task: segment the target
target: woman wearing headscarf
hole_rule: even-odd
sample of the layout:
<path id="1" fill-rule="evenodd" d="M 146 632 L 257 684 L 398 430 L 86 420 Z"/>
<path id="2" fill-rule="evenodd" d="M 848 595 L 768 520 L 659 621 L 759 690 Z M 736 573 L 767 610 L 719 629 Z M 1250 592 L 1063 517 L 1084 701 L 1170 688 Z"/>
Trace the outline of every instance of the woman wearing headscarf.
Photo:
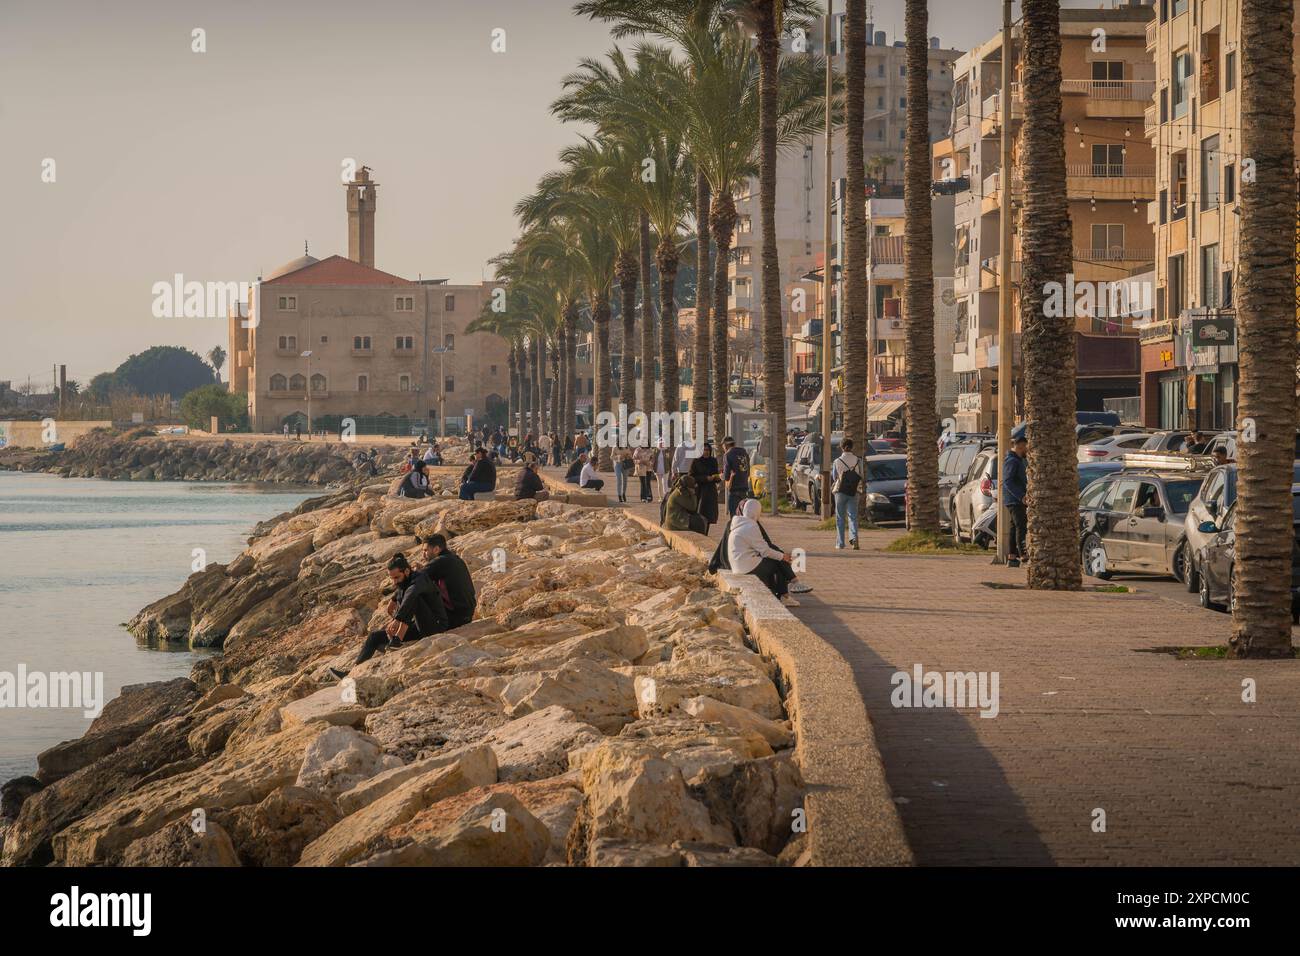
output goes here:
<path id="1" fill-rule="evenodd" d="M 694 479 L 688 474 L 680 477 L 667 498 L 663 526 L 666 530 L 683 531 L 698 531 L 701 517 L 699 513 L 700 501 Z M 691 527 L 693 517 L 698 527 Z"/>
<path id="2" fill-rule="evenodd" d="M 759 578 L 783 604 L 789 607 L 799 606 L 799 602 L 787 593 L 789 584 L 796 576 L 791 566 L 792 555 L 775 547 L 767 537 L 758 520 L 761 507 L 758 499 L 744 499 L 730 523 L 726 538 L 728 563 L 732 572 L 750 574 Z"/>
<path id="3" fill-rule="evenodd" d="M 701 455 L 691 460 L 688 473 L 694 480 L 698 488 L 700 500 L 699 514 L 704 517 L 710 526 L 717 523 L 719 517 L 717 485 L 721 482 L 720 467 L 710 442 L 705 442 L 701 448 Z"/>

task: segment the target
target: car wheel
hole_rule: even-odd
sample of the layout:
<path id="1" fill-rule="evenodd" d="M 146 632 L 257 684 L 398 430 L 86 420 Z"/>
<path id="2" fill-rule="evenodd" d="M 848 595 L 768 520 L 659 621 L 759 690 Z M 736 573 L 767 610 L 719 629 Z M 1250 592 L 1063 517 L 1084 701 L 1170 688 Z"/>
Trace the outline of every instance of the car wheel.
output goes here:
<path id="1" fill-rule="evenodd" d="M 1084 540 L 1081 550 L 1082 568 L 1084 574 L 1090 575 L 1102 580 L 1108 580 L 1113 576 L 1108 569 L 1108 563 L 1104 543 L 1097 534 L 1089 534 Z"/>
<path id="2" fill-rule="evenodd" d="M 815 515 L 821 516 L 822 511 L 821 497 L 816 493 L 815 489 L 811 483 L 808 487 L 808 496 Z"/>
<path id="3" fill-rule="evenodd" d="M 1224 611 L 1224 606 L 1210 599 L 1209 582 L 1207 575 L 1203 573 L 1199 575 L 1199 582 L 1198 591 L 1199 603 L 1202 608 L 1218 611 Z"/>
<path id="4" fill-rule="evenodd" d="M 1184 572 L 1183 581 L 1188 593 L 1196 593 L 1199 589 L 1199 582 L 1200 574 L 1198 570 L 1195 555 L 1191 553 L 1188 545 L 1184 543 L 1183 551 L 1185 555 L 1183 567 Z"/>
<path id="5" fill-rule="evenodd" d="M 1188 572 L 1187 569 L 1187 546 L 1185 540 L 1178 544 L 1172 559 L 1170 571 L 1178 581 L 1185 583 Z"/>

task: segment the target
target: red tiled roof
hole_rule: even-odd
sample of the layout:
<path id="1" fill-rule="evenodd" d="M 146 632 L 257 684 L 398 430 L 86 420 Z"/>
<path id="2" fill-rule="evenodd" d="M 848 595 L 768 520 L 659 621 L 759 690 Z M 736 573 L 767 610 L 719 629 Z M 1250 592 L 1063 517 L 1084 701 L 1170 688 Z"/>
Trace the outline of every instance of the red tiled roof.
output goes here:
<path id="1" fill-rule="evenodd" d="M 264 285 L 320 286 L 413 286 L 419 283 L 368 267 L 342 256 L 334 255 L 315 263 L 263 282 Z"/>

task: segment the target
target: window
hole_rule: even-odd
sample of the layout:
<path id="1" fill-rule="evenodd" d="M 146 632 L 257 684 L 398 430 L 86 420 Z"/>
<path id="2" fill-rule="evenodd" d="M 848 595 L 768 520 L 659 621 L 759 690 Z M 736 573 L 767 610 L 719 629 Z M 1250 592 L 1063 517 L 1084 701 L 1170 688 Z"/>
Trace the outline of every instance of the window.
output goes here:
<path id="1" fill-rule="evenodd" d="M 1200 161 L 1200 178 L 1201 210 L 1210 210 L 1218 207 L 1220 200 L 1219 136 L 1215 135 L 1206 138 L 1201 142 Z"/>
<path id="2" fill-rule="evenodd" d="M 444 337 L 444 349 L 449 352 L 455 350 L 455 336 L 451 333 L 447 333 Z"/>
<path id="3" fill-rule="evenodd" d="M 322 335 L 320 338 L 320 344 L 325 345 L 323 344 L 328 344 L 329 340 L 328 336 Z"/>
<path id="4" fill-rule="evenodd" d="M 353 349 L 359 351 L 369 351 L 371 348 L 371 336 L 354 336 Z"/>
<path id="5" fill-rule="evenodd" d="M 1202 35 L 1200 53 L 1200 98 L 1203 104 L 1219 98 L 1219 34 L 1216 30 Z"/>
<path id="6" fill-rule="evenodd" d="M 498 374 L 498 366 L 494 364 L 490 366 L 490 375 L 495 376 Z"/>
<path id="7" fill-rule="evenodd" d="M 885 76 L 885 64 L 882 62 L 877 65 L 877 74 L 880 78 Z"/>
<path id="8" fill-rule="evenodd" d="M 1160 91 L 1160 122 L 1163 123 L 1167 122 L 1169 118 L 1168 107 L 1168 89 L 1162 87 Z"/>
<path id="9" fill-rule="evenodd" d="M 1170 178 L 1173 192 L 1172 197 L 1171 220 L 1176 221 L 1183 219 L 1186 215 L 1187 210 L 1188 174 L 1188 160 L 1187 155 L 1184 151 L 1175 154 L 1171 157 Z"/>
<path id="10" fill-rule="evenodd" d="M 1176 17 L 1188 11 L 1189 0 L 1173 0 L 1173 16 Z"/>
<path id="11" fill-rule="evenodd" d="M 1168 220 L 1167 202 L 1168 202 L 1168 190 L 1161 190 L 1159 194 L 1158 201 L 1159 223 L 1162 225 L 1166 224 Z"/>
<path id="12" fill-rule="evenodd" d="M 1184 50 L 1174 55 L 1172 72 L 1173 80 L 1173 115 L 1175 119 L 1179 118 L 1187 114 L 1190 88 L 1189 81 L 1192 71 L 1192 62 L 1190 53 Z"/>
<path id="13" fill-rule="evenodd" d="M 405 311 L 407 312 L 414 311 L 414 296 L 396 296 L 395 311 Z"/>
<path id="14" fill-rule="evenodd" d="M 294 374 L 291 378 L 289 384 L 289 389 L 296 392 L 301 391 L 306 391 L 306 377 L 301 374 Z"/>
<path id="15" fill-rule="evenodd" d="M 899 102 L 899 106 L 900 110 L 906 110 L 906 97 L 900 97 Z"/>
<path id="16" fill-rule="evenodd" d="M 1092 66 L 1092 78 L 1095 89 L 1121 89 L 1124 77 L 1124 63 L 1120 61 L 1093 61 Z"/>
<path id="17" fill-rule="evenodd" d="M 1180 255 L 1169 257 L 1168 262 L 1167 287 L 1169 313 L 1167 317 L 1176 320 L 1181 316 L 1184 308 L 1184 287 L 1185 279 L 1184 256 Z"/>
<path id="18" fill-rule="evenodd" d="M 1093 144 L 1092 149 L 1092 168 L 1091 175 L 1095 177 L 1122 177 L 1124 173 L 1124 151 L 1125 147 L 1121 144 Z"/>
<path id="19" fill-rule="evenodd" d="M 282 374 L 277 373 L 270 376 L 269 389 L 272 391 L 285 391 L 287 388 L 287 382 L 286 377 Z"/>
<path id="20" fill-rule="evenodd" d="M 288 351 L 297 351 L 296 336 L 291 335 L 287 336 L 283 335 L 278 338 L 278 349 Z"/>
<path id="21" fill-rule="evenodd" d="M 398 387 L 399 391 L 404 392 L 410 392 L 410 376 L 405 374 L 399 376 Z"/>
<path id="22" fill-rule="evenodd" d="M 395 340 L 395 348 L 398 350 L 413 350 L 413 336 L 397 336 Z"/>
<path id="23" fill-rule="evenodd" d="M 364 392 L 368 391 L 368 375 L 359 375 L 357 378 L 357 392 Z"/>
<path id="24" fill-rule="evenodd" d="M 1125 257 L 1124 249 L 1125 233 L 1123 224 L 1102 224 L 1091 225 L 1091 249 L 1089 258 L 1095 260 L 1119 260 Z"/>
<path id="25" fill-rule="evenodd" d="M 1113 483 L 1104 481 L 1094 481 L 1087 488 L 1080 500 L 1080 509 L 1094 509 L 1099 508 L 1108 490 L 1112 487 Z"/>
<path id="26" fill-rule="evenodd" d="M 454 381 L 454 376 L 446 376 L 444 382 L 444 392 L 449 394 L 455 391 Z"/>
<path id="27" fill-rule="evenodd" d="M 278 309 L 281 311 L 297 311 L 297 300 L 296 296 L 278 296 Z"/>
<path id="28" fill-rule="evenodd" d="M 1233 271 L 1229 269 L 1222 272 L 1222 295 L 1221 308 L 1233 308 Z"/>
<path id="29" fill-rule="evenodd" d="M 1220 280 L 1219 247 L 1217 244 L 1202 246 L 1200 250 L 1201 284 L 1200 294 L 1202 307 L 1209 308 L 1220 308 L 1219 296 Z"/>
<path id="30" fill-rule="evenodd" d="M 320 373 L 314 373 L 311 378 L 311 392 L 322 392 L 326 391 L 326 379 L 324 375 Z"/>
<path id="31" fill-rule="evenodd" d="M 877 99 L 877 109 L 884 109 L 884 99 L 883 95 L 879 95 Z"/>
<path id="32" fill-rule="evenodd" d="M 1229 92 L 1235 89 L 1236 81 L 1236 51 L 1231 51 L 1225 54 L 1224 81 L 1224 88 L 1225 92 Z"/>
<path id="33" fill-rule="evenodd" d="M 445 294 L 444 299 L 444 311 L 449 312 L 455 311 L 455 294 Z"/>
<path id="34" fill-rule="evenodd" d="M 1226 204 L 1236 202 L 1236 172 L 1234 163 L 1223 166 L 1223 202 Z"/>
<path id="35" fill-rule="evenodd" d="M 1107 496 L 1104 505 L 1105 510 L 1112 512 L 1123 513 L 1131 512 L 1133 503 L 1137 495 L 1140 482 L 1130 480 L 1112 482 L 1111 491 Z"/>

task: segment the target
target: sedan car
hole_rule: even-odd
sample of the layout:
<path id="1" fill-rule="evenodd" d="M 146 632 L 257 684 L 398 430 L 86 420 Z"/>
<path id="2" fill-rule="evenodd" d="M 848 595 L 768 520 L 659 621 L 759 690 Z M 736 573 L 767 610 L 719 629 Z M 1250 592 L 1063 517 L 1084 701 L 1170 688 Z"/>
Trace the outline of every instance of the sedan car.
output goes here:
<path id="1" fill-rule="evenodd" d="M 1116 434 L 1079 446 L 1077 453 L 1079 463 L 1104 461 L 1120 458 L 1126 453 L 1139 451 L 1150 437 L 1146 433 L 1139 433 Z"/>
<path id="2" fill-rule="evenodd" d="M 819 436 L 811 435 L 799 445 L 790 467 L 789 482 L 789 496 L 791 503 L 797 507 L 811 507 L 815 513 L 820 514 L 821 500 L 821 463 L 822 441 Z M 833 432 L 832 439 L 831 457 L 832 461 L 841 454 L 841 436 Z"/>
<path id="3" fill-rule="evenodd" d="M 987 448 L 996 448 L 996 440 L 981 436 L 973 440 L 954 442 L 943 449 L 938 459 L 941 523 L 945 526 L 950 526 L 952 500 L 958 489 L 964 482 L 966 474 L 978 453 Z"/>
<path id="4" fill-rule="evenodd" d="M 1217 610 L 1231 610 L 1235 600 L 1235 523 L 1237 510 L 1233 501 L 1218 521 L 1204 521 L 1198 530 L 1207 536 L 1207 542 L 1197 559 L 1199 603 L 1202 607 Z M 1291 595 L 1290 608 L 1293 622 L 1300 623 L 1300 541 L 1293 535 L 1290 591 Z M 1292 486 L 1294 526 L 1295 534 L 1300 536 L 1300 486 Z"/>
<path id="5" fill-rule="evenodd" d="M 1237 486 L 1237 465 L 1231 463 L 1213 468 L 1208 474 L 1200 490 L 1191 503 L 1184 524 L 1184 540 L 1183 559 L 1186 563 L 1178 562 L 1183 573 L 1180 578 L 1190 594 L 1199 591 L 1199 558 L 1212 535 L 1201 530 L 1207 523 L 1214 524 L 1235 503 Z M 1293 485 L 1300 485 L 1300 460 L 1293 465 Z"/>
<path id="6" fill-rule="evenodd" d="M 997 476 L 997 449 L 994 445 L 980 450 L 976 455 L 953 495 L 949 505 L 951 531 L 955 542 L 974 540 L 974 529 L 977 521 L 995 500 L 995 483 Z"/>
<path id="7" fill-rule="evenodd" d="M 1080 496 L 1095 481 L 1104 476 L 1121 470 L 1124 466 L 1121 461 L 1109 461 L 1078 466 L 1079 481 L 1078 486 Z M 972 539 L 975 544 L 987 549 L 997 538 L 997 508 L 990 506 L 975 523 Z"/>
<path id="8" fill-rule="evenodd" d="M 1082 567 L 1085 573 L 1106 580 L 1118 571 L 1173 575 L 1175 558 L 1182 544 L 1184 518 L 1204 479 L 1204 475 L 1188 472 L 1125 469 L 1097 480 L 1085 490 L 1079 505 Z"/>
<path id="9" fill-rule="evenodd" d="M 1191 433 L 1184 430 L 1171 430 L 1169 431 L 1160 431 L 1150 434 L 1145 444 L 1141 446 L 1140 451 L 1158 453 L 1176 453 L 1182 451 Z"/>
<path id="10" fill-rule="evenodd" d="M 874 522 L 904 520 L 906 512 L 907 455 L 876 455 L 863 460 L 864 477 L 862 491 L 867 512 Z"/>

